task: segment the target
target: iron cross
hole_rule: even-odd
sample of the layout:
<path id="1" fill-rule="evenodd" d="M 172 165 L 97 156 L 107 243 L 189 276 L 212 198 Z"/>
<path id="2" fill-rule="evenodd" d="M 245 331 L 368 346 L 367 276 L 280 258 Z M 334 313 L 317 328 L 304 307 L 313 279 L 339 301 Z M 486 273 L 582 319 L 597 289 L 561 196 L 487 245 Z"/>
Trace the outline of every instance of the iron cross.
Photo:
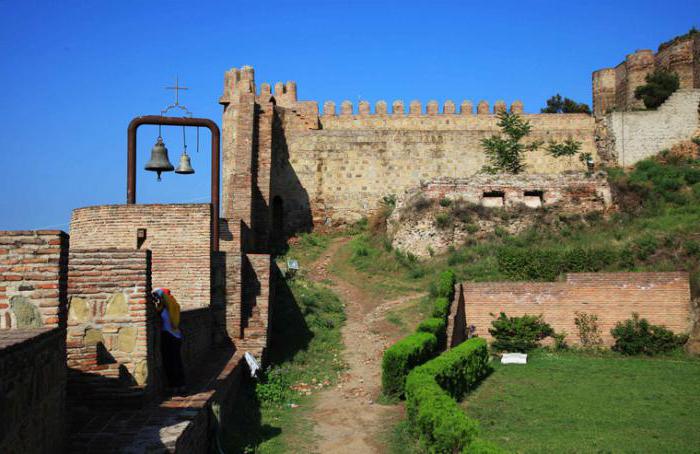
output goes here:
<path id="1" fill-rule="evenodd" d="M 176 101 L 175 105 L 179 105 L 179 91 L 182 90 L 188 90 L 188 87 L 185 87 L 179 86 L 179 78 L 180 77 L 176 76 L 176 82 L 175 86 L 167 87 L 165 88 L 175 90 L 176 94 Z"/>

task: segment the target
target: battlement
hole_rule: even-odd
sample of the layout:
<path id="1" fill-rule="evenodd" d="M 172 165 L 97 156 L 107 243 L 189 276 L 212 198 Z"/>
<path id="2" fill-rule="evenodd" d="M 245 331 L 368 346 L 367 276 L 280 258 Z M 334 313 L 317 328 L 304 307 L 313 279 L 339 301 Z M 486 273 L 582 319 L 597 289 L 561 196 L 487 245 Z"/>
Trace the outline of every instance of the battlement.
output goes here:
<path id="1" fill-rule="evenodd" d="M 465 100 L 461 102 L 458 113 L 455 102 L 447 99 L 442 105 L 442 109 L 437 100 L 429 100 L 424 109 L 420 100 L 412 100 L 409 104 L 406 112 L 404 100 L 393 100 L 390 113 L 387 102 L 383 100 L 377 101 L 372 112 L 369 101 L 359 101 L 356 114 L 352 101 L 346 100 L 341 103 L 339 112 L 334 101 L 324 101 L 323 106 L 322 117 L 348 117 L 357 116 L 361 117 L 374 116 L 414 117 L 421 116 L 474 116 L 473 101 Z M 487 101 L 483 100 L 477 104 L 476 115 L 484 115 L 497 114 L 508 110 L 505 101 L 496 101 L 491 111 Z M 517 99 L 510 105 L 510 112 L 523 114 L 523 103 Z"/>

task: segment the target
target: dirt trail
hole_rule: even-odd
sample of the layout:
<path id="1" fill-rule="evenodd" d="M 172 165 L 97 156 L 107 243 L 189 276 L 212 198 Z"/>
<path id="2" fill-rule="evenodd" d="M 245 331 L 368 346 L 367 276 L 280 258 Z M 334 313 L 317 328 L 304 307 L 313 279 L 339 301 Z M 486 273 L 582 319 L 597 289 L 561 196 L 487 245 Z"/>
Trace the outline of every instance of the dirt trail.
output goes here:
<path id="1" fill-rule="evenodd" d="M 341 332 L 345 348 L 343 355 L 349 369 L 341 378 L 338 385 L 319 394 L 312 414 L 320 453 L 379 453 L 384 451 L 377 437 L 388 421 L 399 416 L 402 407 L 380 405 L 375 402 L 381 390 L 381 361 L 383 352 L 391 341 L 386 335 L 372 333 L 373 323 L 380 321 L 388 310 L 421 295 L 415 294 L 384 302 L 327 270 L 332 258 L 349 239 L 335 240 L 311 268 L 307 278 L 319 282 L 329 278 L 333 283 L 332 288 L 345 304 L 347 320 Z"/>

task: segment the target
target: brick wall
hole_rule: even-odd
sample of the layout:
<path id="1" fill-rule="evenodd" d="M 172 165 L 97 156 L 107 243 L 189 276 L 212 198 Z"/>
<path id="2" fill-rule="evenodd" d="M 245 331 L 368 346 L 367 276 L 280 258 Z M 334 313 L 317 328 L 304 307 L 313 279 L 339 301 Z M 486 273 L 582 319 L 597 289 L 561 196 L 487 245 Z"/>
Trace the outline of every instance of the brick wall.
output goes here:
<path id="1" fill-rule="evenodd" d="M 66 366 L 65 359 L 65 330 L 58 328 L 41 328 L 29 330 L 8 330 L 0 331 L 0 412 L 2 423 L 0 430 L 0 452 L 10 454 L 62 452 L 65 444 L 65 430 L 66 426 L 65 407 Z"/>
<path id="2" fill-rule="evenodd" d="M 213 313 L 210 308 L 201 308 L 181 311 L 181 319 L 180 328 L 183 334 L 182 350 L 181 350 L 184 368 L 186 377 L 191 377 L 195 375 L 202 361 L 207 358 L 214 344 L 214 322 Z"/>
<path id="3" fill-rule="evenodd" d="M 126 387 L 137 385 L 142 388 L 148 385 L 149 391 L 157 389 L 154 372 L 156 367 L 155 312 L 148 296 L 151 290 L 150 251 L 142 250 L 94 249 L 72 249 L 69 258 L 69 300 L 67 343 L 67 360 L 69 368 L 84 373 L 110 378 Z"/>
<path id="4" fill-rule="evenodd" d="M 455 296 L 450 307 L 450 311 L 447 322 L 447 347 L 452 348 L 467 339 L 468 335 L 466 321 L 466 314 L 464 294 L 461 283 L 455 286 Z"/>
<path id="5" fill-rule="evenodd" d="M 152 275 L 154 287 L 168 287 L 183 308 L 203 307 L 210 305 L 211 281 L 211 209 L 209 204 L 170 204 L 168 205 L 111 205 L 88 207 L 74 210 L 71 222 L 72 248 L 83 249 L 102 249 L 107 248 L 152 250 Z M 137 229 L 146 229 L 146 239 L 141 244 L 137 238 Z"/>
<path id="6" fill-rule="evenodd" d="M 476 334 L 490 339 L 488 328 L 501 311 L 510 316 L 521 316 L 525 314 L 541 315 L 558 332 L 564 331 L 568 333 L 567 342 L 578 343 L 577 329 L 574 322 L 576 311 L 597 315 L 603 341 L 610 346 L 613 342 L 610 332 L 617 322 L 630 318 L 634 311 L 654 324 L 663 325 L 677 333 L 688 332 L 690 328 L 690 291 L 688 274 L 683 272 L 664 273 L 580 273 L 568 274 L 566 282 L 554 282 L 550 283 L 532 282 L 463 283 L 463 288 L 466 305 L 466 324 L 476 326 Z"/>
<path id="7" fill-rule="evenodd" d="M 63 231 L 49 230 L 37 231 L 0 231 L 0 329 L 29 328 L 65 326 L 67 271 L 68 237 Z"/>

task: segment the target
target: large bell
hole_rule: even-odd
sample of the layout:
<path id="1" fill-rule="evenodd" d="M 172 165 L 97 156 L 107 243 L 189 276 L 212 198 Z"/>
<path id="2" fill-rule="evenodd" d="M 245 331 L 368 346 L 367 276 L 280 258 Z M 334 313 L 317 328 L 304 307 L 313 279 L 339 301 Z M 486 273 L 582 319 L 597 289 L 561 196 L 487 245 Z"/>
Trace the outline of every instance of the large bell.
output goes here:
<path id="1" fill-rule="evenodd" d="M 195 172 L 191 165 L 191 160 L 185 149 L 180 157 L 180 162 L 177 168 L 175 169 L 175 173 L 180 174 L 191 174 L 195 173 Z"/>
<path id="2" fill-rule="evenodd" d="M 168 155 L 168 151 L 163 142 L 162 137 L 158 137 L 157 141 L 151 152 L 151 158 L 145 166 L 145 170 L 157 172 L 159 182 L 161 179 L 161 172 L 166 172 L 173 171 L 174 167 L 169 160 Z"/>

